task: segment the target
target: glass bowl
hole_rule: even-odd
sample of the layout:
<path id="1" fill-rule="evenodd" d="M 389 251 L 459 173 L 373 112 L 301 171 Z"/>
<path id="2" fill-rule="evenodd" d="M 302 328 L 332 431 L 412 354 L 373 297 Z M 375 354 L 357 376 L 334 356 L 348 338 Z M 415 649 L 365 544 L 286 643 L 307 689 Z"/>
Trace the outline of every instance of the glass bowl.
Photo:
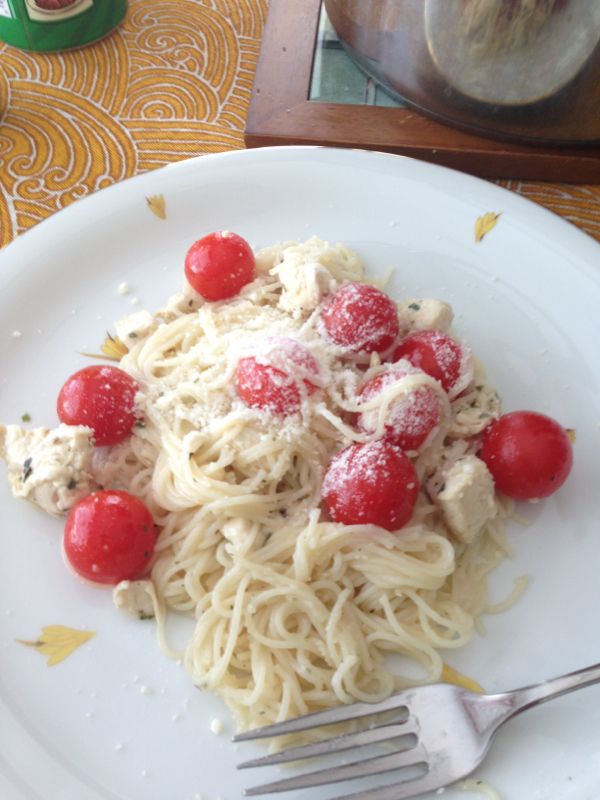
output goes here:
<path id="1" fill-rule="evenodd" d="M 569 145 L 600 144 L 600 0 L 325 0 L 325 7 L 338 36 L 356 63 L 393 94 L 425 113 L 456 126 L 484 134 L 516 140 Z"/>

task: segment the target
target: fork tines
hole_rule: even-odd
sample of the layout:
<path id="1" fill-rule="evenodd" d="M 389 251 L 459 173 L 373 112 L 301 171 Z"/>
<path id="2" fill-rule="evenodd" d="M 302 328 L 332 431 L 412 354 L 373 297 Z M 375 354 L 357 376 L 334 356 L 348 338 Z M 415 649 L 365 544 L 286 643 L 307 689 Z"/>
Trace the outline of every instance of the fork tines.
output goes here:
<path id="1" fill-rule="evenodd" d="M 358 731 L 344 732 L 317 743 L 292 747 L 273 754 L 247 761 L 239 765 L 238 769 L 281 764 L 287 762 L 328 755 L 371 745 L 389 745 L 386 753 L 356 760 L 339 766 L 320 769 L 269 783 L 246 790 L 245 795 L 249 796 L 307 788 L 380 774 L 405 767 L 425 766 L 426 754 L 417 742 L 418 724 L 408 714 L 407 704 L 411 690 L 390 697 L 378 704 L 357 703 L 316 712 L 294 719 L 271 725 L 235 736 L 234 741 L 245 741 L 294 733 L 345 722 L 360 720 L 369 724 Z M 381 712 L 399 711 L 403 719 L 389 719 L 389 715 Z M 351 797 L 373 797 L 372 790 L 361 792 Z M 381 787 L 380 790 L 388 790 L 394 787 Z"/>
<path id="2" fill-rule="evenodd" d="M 406 710 L 409 699 L 410 690 L 393 695 L 377 703 L 369 703 L 359 702 L 335 707 L 311 713 L 292 719 L 266 726 L 239 734 L 233 737 L 233 742 L 238 742 L 285 735 L 320 727 L 358 719 L 388 711 Z"/>

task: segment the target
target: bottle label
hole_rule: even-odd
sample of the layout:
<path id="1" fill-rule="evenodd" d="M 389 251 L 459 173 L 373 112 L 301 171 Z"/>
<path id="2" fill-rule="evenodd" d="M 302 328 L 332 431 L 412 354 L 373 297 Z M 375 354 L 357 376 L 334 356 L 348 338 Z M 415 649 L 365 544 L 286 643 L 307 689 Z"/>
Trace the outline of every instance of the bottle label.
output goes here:
<path id="1" fill-rule="evenodd" d="M 25 7 L 29 18 L 37 22 L 44 23 L 55 23 L 64 19 L 76 16 L 91 8 L 94 4 L 94 0 L 25 0 Z M 3 2 L 7 3 L 7 0 L 0 0 L 0 4 Z"/>
<path id="2" fill-rule="evenodd" d="M 113 30 L 123 19 L 126 13 L 128 4 L 127 0 L 0 0 L 0 42 L 30 51 L 45 52 L 59 51 L 82 46 L 98 40 Z"/>

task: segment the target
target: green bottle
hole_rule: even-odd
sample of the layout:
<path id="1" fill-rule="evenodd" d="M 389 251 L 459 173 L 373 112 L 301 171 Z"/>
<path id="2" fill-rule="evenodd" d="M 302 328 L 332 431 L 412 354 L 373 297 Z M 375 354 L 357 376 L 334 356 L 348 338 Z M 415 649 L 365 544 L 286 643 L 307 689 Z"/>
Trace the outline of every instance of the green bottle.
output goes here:
<path id="1" fill-rule="evenodd" d="M 122 21 L 127 9 L 127 0 L 0 0 L 0 41 L 22 49 L 44 52 L 62 50 L 82 46 L 101 38 L 115 28 Z"/>

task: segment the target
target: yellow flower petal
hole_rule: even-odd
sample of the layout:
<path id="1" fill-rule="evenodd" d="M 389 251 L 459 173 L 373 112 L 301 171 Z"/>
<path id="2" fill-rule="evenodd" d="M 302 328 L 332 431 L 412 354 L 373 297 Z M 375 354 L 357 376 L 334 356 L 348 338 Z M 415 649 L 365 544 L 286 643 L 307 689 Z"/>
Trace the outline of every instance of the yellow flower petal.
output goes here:
<path id="1" fill-rule="evenodd" d="M 166 205 L 164 196 L 161 194 L 148 197 L 146 197 L 146 201 L 148 206 L 152 213 L 162 220 L 166 219 Z"/>
<path id="2" fill-rule="evenodd" d="M 117 337 L 113 337 L 109 332 L 101 347 L 101 351 L 107 356 L 117 361 L 127 354 L 128 350 L 127 346 Z"/>
<path id="3" fill-rule="evenodd" d="M 40 637 L 35 641 L 16 640 L 21 644 L 34 648 L 47 657 L 47 666 L 53 666 L 61 662 L 71 655 L 76 649 L 95 636 L 95 631 L 83 631 L 60 625 L 52 625 L 43 627 Z"/>
<path id="4" fill-rule="evenodd" d="M 127 354 L 128 350 L 126 346 L 118 337 L 114 337 L 109 333 L 107 333 L 107 337 L 102 344 L 100 348 L 102 352 L 101 354 L 82 352 L 81 355 L 96 359 L 105 359 L 118 362 L 123 356 Z"/>
<path id="5" fill-rule="evenodd" d="M 475 225 L 475 242 L 480 243 L 487 234 L 495 227 L 502 212 L 488 212 L 477 218 Z"/>
<path id="6" fill-rule="evenodd" d="M 450 683 L 461 687 L 473 692 L 483 694 L 484 690 L 482 686 L 472 679 L 455 670 L 445 663 L 444 664 L 441 676 L 441 681 L 445 683 Z"/>

